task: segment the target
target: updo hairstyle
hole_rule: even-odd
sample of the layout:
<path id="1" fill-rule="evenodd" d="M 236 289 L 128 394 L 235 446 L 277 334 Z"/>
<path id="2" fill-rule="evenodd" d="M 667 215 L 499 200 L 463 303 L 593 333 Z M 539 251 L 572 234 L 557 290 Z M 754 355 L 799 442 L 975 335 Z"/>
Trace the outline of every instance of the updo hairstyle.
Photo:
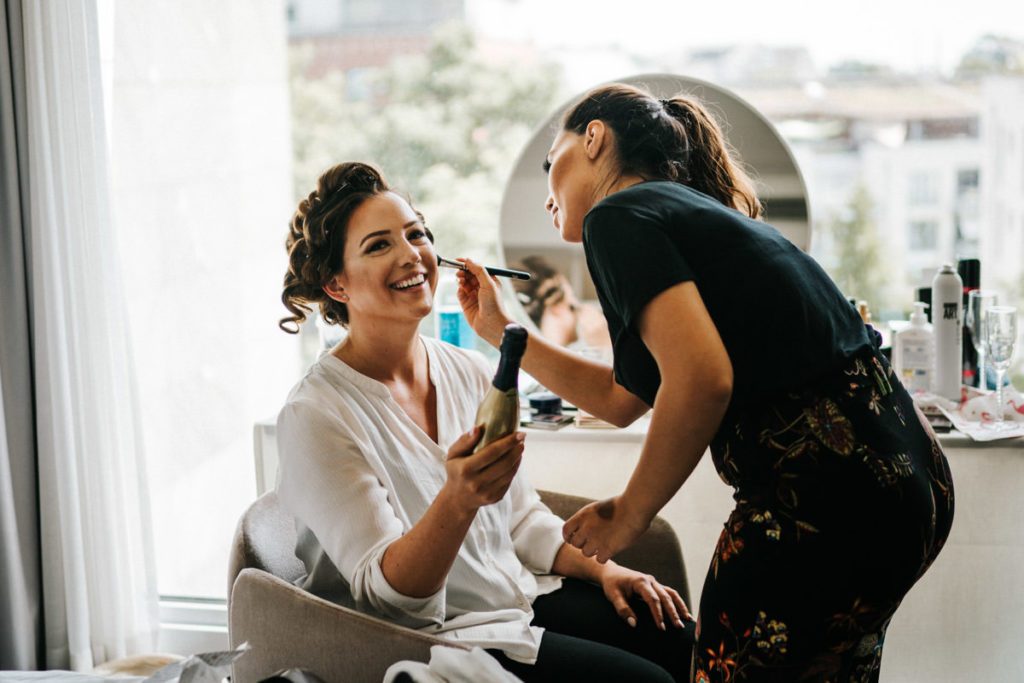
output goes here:
<path id="1" fill-rule="evenodd" d="M 291 222 L 286 244 L 289 262 L 283 285 L 282 302 L 293 315 L 280 319 L 279 328 L 292 334 L 298 333 L 300 325 L 312 311 L 312 306 L 316 304 L 325 323 L 348 325 L 348 314 L 346 305 L 327 296 L 323 288 L 343 267 L 344 248 L 349 220 L 358 207 L 369 198 L 392 191 L 380 171 L 368 164 L 359 162 L 345 162 L 328 169 L 318 179 L 316 189 L 300 202 Z"/>
<path id="2" fill-rule="evenodd" d="M 644 90 L 625 84 L 613 84 L 595 89 L 581 99 L 563 118 L 562 129 L 581 135 L 585 134 L 587 126 L 593 120 L 602 120 L 614 133 L 619 171 L 624 174 L 635 174 L 647 179 L 668 180 L 686 185 L 754 218 L 760 217 L 762 209 L 751 180 L 737 161 L 738 156 L 725 139 L 717 122 L 698 100 L 681 94 L 666 100 L 660 100 Z"/>

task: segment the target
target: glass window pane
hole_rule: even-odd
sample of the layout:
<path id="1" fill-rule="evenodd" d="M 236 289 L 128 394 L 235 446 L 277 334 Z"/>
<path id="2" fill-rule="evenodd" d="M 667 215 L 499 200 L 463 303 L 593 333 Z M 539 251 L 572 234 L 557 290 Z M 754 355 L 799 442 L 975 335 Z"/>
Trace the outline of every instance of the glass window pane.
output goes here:
<path id="1" fill-rule="evenodd" d="M 255 494 L 252 431 L 255 420 L 273 415 L 300 368 L 299 342 L 276 328 L 280 316 L 279 287 L 284 272 L 283 237 L 292 202 L 290 191 L 291 156 L 284 13 L 277 1 L 227 0 L 215 3 L 156 3 L 118 2 L 115 6 L 111 141 L 114 212 L 130 309 L 156 540 L 159 591 L 164 594 L 225 597 L 228 551 L 236 520 Z"/>

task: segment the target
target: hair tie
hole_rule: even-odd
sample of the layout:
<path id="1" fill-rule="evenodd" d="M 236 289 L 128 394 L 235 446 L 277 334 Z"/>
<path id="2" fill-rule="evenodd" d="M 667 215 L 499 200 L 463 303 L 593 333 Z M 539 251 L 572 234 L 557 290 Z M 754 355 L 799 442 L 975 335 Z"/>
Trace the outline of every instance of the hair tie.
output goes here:
<path id="1" fill-rule="evenodd" d="M 671 101 L 667 99 L 660 99 L 659 101 L 663 108 L 668 108 L 669 104 L 670 105 Z"/>

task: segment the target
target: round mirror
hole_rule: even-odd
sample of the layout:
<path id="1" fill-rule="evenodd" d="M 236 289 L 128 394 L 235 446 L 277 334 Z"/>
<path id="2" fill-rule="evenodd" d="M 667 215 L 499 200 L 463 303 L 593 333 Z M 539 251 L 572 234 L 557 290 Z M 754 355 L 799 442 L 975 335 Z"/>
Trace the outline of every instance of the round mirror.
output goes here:
<path id="1" fill-rule="evenodd" d="M 756 185 L 759 197 L 764 205 L 764 220 L 778 229 L 801 249 L 809 250 L 811 229 L 805 184 L 792 152 L 771 123 L 750 104 L 726 89 L 698 79 L 668 74 L 643 74 L 614 81 L 643 87 L 659 98 L 668 98 L 681 92 L 699 98 L 716 117 L 728 141 L 737 152 Z M 596 293 L 588 272 L 581 245 L 563 242 L 544 208 L 547 191 L 547 180 L 543 164 L 563 113 L 590 89 L 586 89 L 560 106 L 538 127 L 518 157 L 504 192 L 500 216 L 499 237 L 505 262 L 511 266 L 540 263 L 561 274 L 570 287 L 570 295 L 596 306 Z M 525 305 L 522 318 L 525 323 L 528 317 L 540 329 L 535 310 L 545 291 L 527 293 L 519 291 L 518 302 Z M 534 278 L 531 285 L 543 287 L 544 276 Z M 588 339 L 586 345 L 603 345 Z"/>

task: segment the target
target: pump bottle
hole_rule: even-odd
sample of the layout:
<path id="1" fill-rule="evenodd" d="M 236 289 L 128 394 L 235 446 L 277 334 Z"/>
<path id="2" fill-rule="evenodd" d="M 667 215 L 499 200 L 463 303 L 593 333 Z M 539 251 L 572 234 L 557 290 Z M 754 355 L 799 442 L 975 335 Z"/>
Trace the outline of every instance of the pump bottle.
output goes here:
<path id="1" fill-rule="evenodd" d="M 892 347 L 894 370 L 907 389 L 912 392 L 917 391 L 928 392 L 932 390 L 932 374 L 934 366 L 934 338 L 932 326 L 927 321 L 925 309 L 929 306 L 923 302 L 914 302 L 915 309 L 910 318 L 910 325 L 896 333 Z"/>

